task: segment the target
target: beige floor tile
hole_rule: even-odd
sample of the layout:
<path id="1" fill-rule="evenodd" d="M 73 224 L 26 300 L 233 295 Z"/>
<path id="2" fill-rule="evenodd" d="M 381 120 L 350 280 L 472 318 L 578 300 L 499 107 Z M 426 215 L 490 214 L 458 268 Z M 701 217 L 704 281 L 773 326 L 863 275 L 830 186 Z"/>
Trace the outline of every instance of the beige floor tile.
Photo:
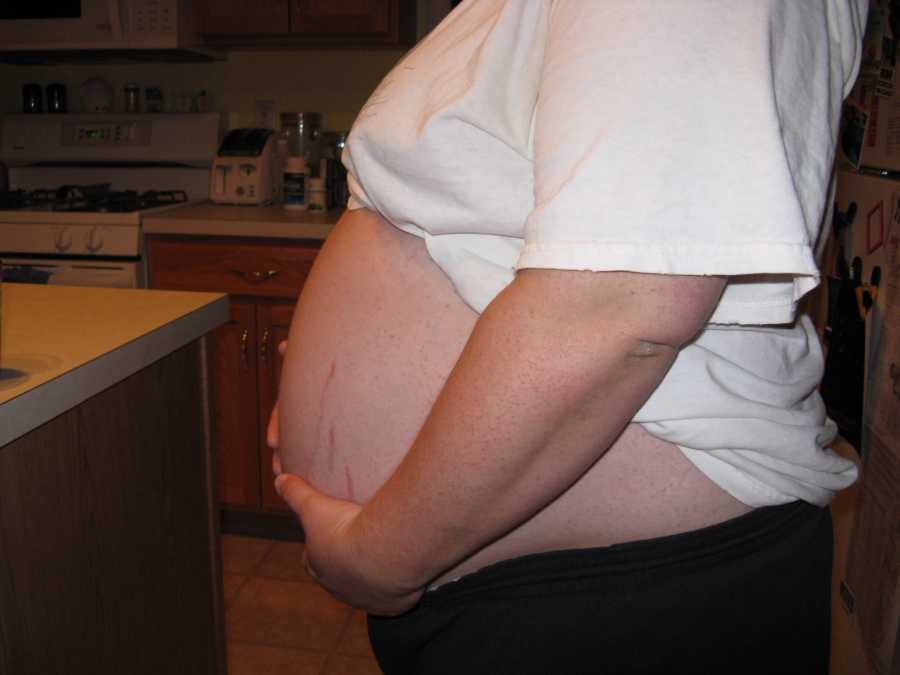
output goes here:
<path id="1" fill-rule="evenodd" d="M 374 658 L 370 658 L 336 655 L 332 655 L 329 659 L 325 668 L 322 672 L 322 675 L 381 675 L 382 672 Z"/>
<path id="2" fill-rule="evenodd" d="M 224 605 L 226 609 L 231 605 L 233 601 L 237 596 L 240 589 L 249 578 L 246 576 L 223 571 Z"/>
<path id="3" fill-rule="evenodd" d="M 228 675 L 320 675 L 327 657 L 326 653 L 307 650 L 301 650 L 242 643 L 229 643 L 228 648 Z"/>
<path id="4" fill-rule="evenodd" d="M 272 540 L 230 535 L 222 535 L 221 540 L 223 571 L 238 574 L 248 575 L 253 573 L 256 566 L 265 556 L 274 544 Z"/>
<path id="5" fill-rule="evenodd" d="M 303 582 L 291 582 L 253 577 L 248 580 L 226 614 L 226 635 L 229 640 L 284 647 L 301 648 L 329 651 L 335 646 L 347 622 L 351 611 L 349 607 L 335 600 L 325 591 L 315 584 Z"/>
<path id="6" fill-rule="evenodd" d="M 372 657 L 372 650 L 368 636 L 365 612 L 358 610 L 354 610 L 350 620 L 339 640 L 335 652 L 342 655 Z"/>
<path id="7" fill-rule="evenodd" d="M 259 576 L 290 581 L 313 581 L 306 570 L 303 560 L 304 544 L 300 542 L 290 542 L 276 541 L 256 569 L 255 575 Z"/>

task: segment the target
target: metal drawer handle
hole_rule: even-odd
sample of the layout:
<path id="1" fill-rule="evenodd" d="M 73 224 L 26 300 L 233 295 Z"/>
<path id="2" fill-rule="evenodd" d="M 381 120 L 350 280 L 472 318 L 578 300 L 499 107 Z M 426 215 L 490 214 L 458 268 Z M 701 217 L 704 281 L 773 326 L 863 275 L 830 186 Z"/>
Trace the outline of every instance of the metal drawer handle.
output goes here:
<path id="1" fill-rule="evenodd" d="M 271 279 L 279 274 L 281 270 L 271 269 L 263 271 L 256 271 L 248 272 L 231 268 L 230 272 L 250 283 L 259 283 Z"/>
<path id="2" fill-rule="evenodd" d="M 262 360 L 265 361 L 267 358 L 268 353 L 269 331 L 268 326 L 264 331 L 261 340 L 260 349 L 259 353 Z"/>
<path id="3" fill-rule="evenodd" d="M 241 360 L 245 368 L 248 366 L 247 355 L 248 345 L 248 341 L 249 333 L 247 328 L 244 328 L 241 334 L 240 343 Z"/>

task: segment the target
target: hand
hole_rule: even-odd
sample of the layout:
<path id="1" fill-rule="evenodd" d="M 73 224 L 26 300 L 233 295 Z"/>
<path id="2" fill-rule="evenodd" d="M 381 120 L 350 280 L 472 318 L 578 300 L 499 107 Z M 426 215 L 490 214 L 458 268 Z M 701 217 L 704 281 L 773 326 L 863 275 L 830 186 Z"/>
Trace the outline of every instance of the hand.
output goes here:
<path id="1" fill-rule="evenodd" d="M 298 516 L 305 533 L 305 563 L 310 575 L 321 585 L 339 600 L 373 614 L 388 616 L 398 615 L 410 609 L 419 601 L 424 589 L 403 589 L 378 575 L 374 549 L 365 547 L 359 539 L 359 515 L 363 508 L 355 503 L 333 498 L 315 490 L 300 478 L 291 474 L 281 473 L 275 480 L 276 490 Z"/>
<path id="2" fill-rule="evenodd" d="M 281 473 L 281 464 L 280 459 L 277 454 L 277 450 L 280 444 L 279 421 L 279 405 L 277 400 L 271 412 L 267 427 L 266 440 L 267 444 L 273 451 L 273 472 L 276 477 Z M 278 352 L 283 357 L 286 352 L 288 343 L 287 341 L 281 341 L 278 346 Z"/>

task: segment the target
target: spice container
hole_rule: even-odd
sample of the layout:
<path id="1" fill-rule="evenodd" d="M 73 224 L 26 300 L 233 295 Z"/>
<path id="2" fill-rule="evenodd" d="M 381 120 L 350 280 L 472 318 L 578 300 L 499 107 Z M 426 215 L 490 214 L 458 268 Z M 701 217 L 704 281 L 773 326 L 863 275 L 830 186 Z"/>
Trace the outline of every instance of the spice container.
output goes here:
<path id="1" fill-rule="evenodd" d="M 47 86 L 46 90 L 47 96 L 47 109 L 49 113 L 65 113 L 68 111 L 67 100 L 67 90 L 64 84 L 55 83 Z"/>
<path id="2" fill-rule="evenodd" d="M 163 93 L 162 89 L 158 87 L 145 87 L 145 100 L 146 112 L 151 113 L 162 113 L 164 108 Z"/>
<path id="3" fill-rule="evenodd" d="M 42 89 L 40 85 L 33 83 L 24 84 L 22 91 L 23 103 L 23 112 L 28 113 L 39 113 L 43 112 L 42 93 Z"/>
<path id="4" fill-rule="evenodd" d="M 126 83 L 124 86 L 124 104 L 126 113 L 138 113 L 140 108 L 140 87 L 135 83 Z"/>

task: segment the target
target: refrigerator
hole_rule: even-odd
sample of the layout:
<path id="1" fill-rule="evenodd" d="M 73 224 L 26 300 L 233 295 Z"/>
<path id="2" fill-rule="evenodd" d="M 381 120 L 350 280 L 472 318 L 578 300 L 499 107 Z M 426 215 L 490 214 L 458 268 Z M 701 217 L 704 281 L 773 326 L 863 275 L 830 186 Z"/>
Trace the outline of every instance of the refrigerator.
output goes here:
<path id="1" fill-rule="evenodd" d="M 832 507 L 836 533 L 832 675 L 900 675 L 900 255 L 900 92 L 895 85 L 896 35 L 900 36 L 900 1 L 872 0 L 864 50 L 864 62 L 857 85 L 846 104 L 839 137 L 836 195 L 831 232 L 823 262 L 823 277 L 827 292 L 827 318 L 825 326 L 826 370 L 821 389 L 829 414 L 858 454 L 861 479 L 846 495 L 839 495 Z"/>

